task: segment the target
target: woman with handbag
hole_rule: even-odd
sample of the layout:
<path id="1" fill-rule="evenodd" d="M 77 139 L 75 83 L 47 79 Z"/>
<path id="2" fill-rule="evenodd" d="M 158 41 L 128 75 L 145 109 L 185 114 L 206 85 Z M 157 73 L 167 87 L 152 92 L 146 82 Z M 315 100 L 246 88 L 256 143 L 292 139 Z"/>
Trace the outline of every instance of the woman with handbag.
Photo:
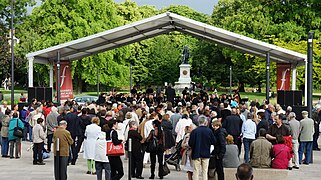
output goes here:
<path id="1" fill-rule="evenodd" d="M 281 135 L 277 135 L 276 138 L 276 143 L 278 143 L 274 145 L 272 149 L 272 168 L 277 169 L 287 169 L 288 167 L 288 163 L 291 158 L 290 150 L 288 146 L 285 145 L 284 137 Z"/>
<path id="2" fill-rule="evenodd" d="M 120 180 L 124 175 L 122 160 L 121 160 L 120 156 L 108 156 L 111 168 L 111 180 Z M 108 125 L 110 129 L 110 130 L 107 131 L 106 135 L 106 139 L 108 140 L 112 140 L 113 145 L 118 145 L 122 143 L 122 140 L 119 140 L 118 137 L 117 128 L 118 130 L 118 122 L 114 120 L 110 120 L 112 121 L 108 121 Z"/>
<path id="3" fill-rule="evenodd" d="M 22 131 L 24 127 L 24 125 L 22 121 L 18 118 L 18 114 L 17 113 L 13 113 L 13 117 L 10 121 L 9 123 L 8 134 L 9 145 L 10 153 L 10 159 L 14 158 L 13 154 L 14 152 L 14 147 L 15 149 L 15 157 L 16 159 L 20 158 L 21 152 L 21 138 L 23 137 L 23 133 Z"/>
<path id="4" fill-rule="evenodd" d="M 161 127 L 161 123 L 157 120 L 153 120 L 152 123 L 154 129 L 150 132 L 148 138 L 147 137 L 148 146 L 146 151 L 150 153 L 151 167 L 151 177 L 150 175 L 149 179 L 154 179 L 155 177 L 156 155 L 158 160 L 159 166 L 159 170 L 158 174 L 160 179 L 163 179 L 164 174 L 163 170 L 163 166 L 164 146 L 164 139 L 163 132 Z"/>

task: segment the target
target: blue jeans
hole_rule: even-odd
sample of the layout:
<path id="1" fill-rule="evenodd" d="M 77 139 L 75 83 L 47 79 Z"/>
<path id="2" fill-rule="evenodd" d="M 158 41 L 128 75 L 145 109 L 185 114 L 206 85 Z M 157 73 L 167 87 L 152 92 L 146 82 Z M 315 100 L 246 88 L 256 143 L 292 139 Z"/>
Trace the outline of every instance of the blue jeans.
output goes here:
<path id="1" fill-rule="evenodd" d="M 33 142 L 32 139 L 32 129 L 33 127 L 29 125 L 29 129 L 28 127 L 29 131 L 29 141 L 32 142 Z"/>
<path id="2" fill-rule="evenodd" d="M 103 162 L 95 161 L 95 165 L 97 177 L 97 180 L 102 180 L 102 170 L 105 169 L 105 180 L 110 180 L 111 178 L 111 170 L 110 163 L 108 162 Z"/>
<path id="3" fill-rule="evenodd" d="M 1 153 L 2 156 L 8 156 L 9 144 L 8 137 L 2 137 L 2 140 Z"/>
<path id="4" fill-rule="evenodd" d="M 244 159 L 245 163 L 248 163 L 249 161 L 249 157 L 250 147 L 251 143 L 255 140 L 253 139 L 251 139 L 243 138 L 244 150 L 245 151 L 244 154 Z"/>
<path id="5" fill-rule="evenodd" d="M 299 163 L 301 164 L 302 159 L 304 151 L 306 151 L 305 155 L 305 159 L 304 164 L 309 164 L 311 162 L 311 158 L 312 152 L 313 141 L 308 141 L 310 142 L 300 142 L 299 149 Z"/>

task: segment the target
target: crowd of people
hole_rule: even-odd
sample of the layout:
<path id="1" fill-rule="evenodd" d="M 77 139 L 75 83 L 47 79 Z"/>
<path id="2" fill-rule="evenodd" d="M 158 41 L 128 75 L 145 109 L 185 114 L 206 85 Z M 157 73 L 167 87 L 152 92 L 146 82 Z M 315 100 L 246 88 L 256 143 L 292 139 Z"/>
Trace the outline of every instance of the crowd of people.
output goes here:
<path id="1" fill-rule="evenodd" d="M 83 173 L 96 175 L 98 180 L 102 180 L 102 173 L 105 169 L 105 179 L 120 179 L 124 176 L 123 161 L 127 161 L 129 138 L 132 143 L 132 162 L 131 177 L 143 180 L 142 173 L 148 162 L 150 162 L 150 180 L 157 177 L 161 179 L 169 173 L 167 165 L 174 165 L 178 170 L 181 165 L 183 171 L 187 172 L 187 178 L 197 180 L 201 176 L 203 180 L 216 175 L 219 180 L 224 180 L 224 168 L 238 168 L 237 172 L 248 179 L 253 179 L 251 166 L 256 168 L 299 169 L 300 164 L 310 164 L 312 150 L 319 150 L 317 142 L 319 135 L 319 127 L 321 115 L 321 105 L 317 105 L 310 119 L 306 110 L 302 112 L 303 119 L 299 121 L 290 106 L 283 110 L 279 104 L 274 105 L 265 103 L 260 104 L 257 100 L 251 102 L 242 100 L 237 90 L 233 96 L 224 94 L 223 95 L 209 94 L 202 90 L 198 93 L 190 93 L 186 88 L 180 96 L 176 96 L 175 90 L 169 86 L 164 93 L 156 91 L 149 87 L 146 92 L 140 93 L 134 87 L 129 95 L 115 92 L 102 93 L 97 101 L 81 105 L 70 99 L 60 105 L 55 106 L 52 102 L 38 102 L 35 98 L 19 112 L 17 105 L 12 111 L 4 101 L 0 112 L 1 128 L 1 153 L 3 158 L 21 158 L 21 141 L 28 141 L 33 142 L 33 165 L 45 165 L 43 159 L 44 153 L 54 152 L 55 168 L 55 179 L 67 179 L 67 165 L 77 165 L 78 156 L 80 152 L 87 161 L 88 171 Z M 123 144 L 125 151 L 125 157 L 121 158 L 122 154 L 116 155 L 106 155 L 108 141 L 115 146 Z M 242 143 L 244 148 L 244 157 L 242 163 L 240 158 Z M 17 134 L 20 128 L 22 131 L 22 135 Z M 158 168 L 156 172 L 156 162 L 158 162 Z"/>

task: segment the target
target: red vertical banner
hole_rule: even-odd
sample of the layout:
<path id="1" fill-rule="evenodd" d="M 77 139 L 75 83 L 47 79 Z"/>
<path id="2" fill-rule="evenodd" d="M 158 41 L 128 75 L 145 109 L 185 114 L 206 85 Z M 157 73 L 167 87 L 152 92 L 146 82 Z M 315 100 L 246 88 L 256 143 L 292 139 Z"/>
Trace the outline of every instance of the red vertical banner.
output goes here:
<path id="1" fill-rule="evenodd" d="M 277 90 L 290 90 L 291 71 L 291 64 L 287 63 L 277 63 L 277 74 L 276 72 L 277 78 L 276 77 L 277 84 Z"/>
<path id="2" fill-rule="evenodd" d="M 74 98 L 73 89 L 71 73 L 70 62 L 68 61 L 64 61 L 60 63 L 60 99 L 62 100 L 66 100 L 69 98 Z M 57 89 L 57 84 L 56 85 L 56 91 Z M 56 68 L 56 73 L 57 71 L 57 66 Z M 56 77 L 57 78 L 57 74 Z M 56 80 L 57 83 L 57 79 Z"/>

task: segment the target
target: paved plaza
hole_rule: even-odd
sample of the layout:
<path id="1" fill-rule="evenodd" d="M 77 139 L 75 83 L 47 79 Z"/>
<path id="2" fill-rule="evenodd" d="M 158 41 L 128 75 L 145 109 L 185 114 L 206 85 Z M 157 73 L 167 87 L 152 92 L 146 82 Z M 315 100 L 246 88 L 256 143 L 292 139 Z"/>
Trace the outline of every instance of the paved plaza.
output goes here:
<path id="1" fill-rule="evenodd" d="M 54 179 L 53 172 L 53 153 L 50 158 L 45 160 L 46 165 L 42 166 L 36 165 L 32 165 L 32 151 L 27 151 L 28 148 L 30 148 L 31 143 L 27 142 L 22 142 L 22 157 L 19 159 L 12 159 L 4 158 L 0 159 L 0 180 L 17 180 L 21 179 L 26 180 L 50 180 Z M 321 151 L 314 151 L 314 164 L 308 165 L 301 165 L 299 170 L 295 170 L 289 171 L 289 180 L 320 180 L 321 168 Z M 85 174 L 87 170 L 86 161 L 82 158 L 82 154 L 80 154 L 76 165 L 72 165 L 68 166 L 68 179 L 73 180 L 95 180 L 97 176 Z M 171 174 L 163 179 L 183 180 L 187 179 L 186 173 L 182 171 L 178 172 L 174 170 L 174 166 L 168 166 L 171 170 Z M 147 180 L 150 175 L 150 168 L 144 168 L 143 175 Z M 125 160 L 124 163 L 125 176 L 121 179 L 127 179 L 128 165 L 127 166 L 128 161 Z"/>

